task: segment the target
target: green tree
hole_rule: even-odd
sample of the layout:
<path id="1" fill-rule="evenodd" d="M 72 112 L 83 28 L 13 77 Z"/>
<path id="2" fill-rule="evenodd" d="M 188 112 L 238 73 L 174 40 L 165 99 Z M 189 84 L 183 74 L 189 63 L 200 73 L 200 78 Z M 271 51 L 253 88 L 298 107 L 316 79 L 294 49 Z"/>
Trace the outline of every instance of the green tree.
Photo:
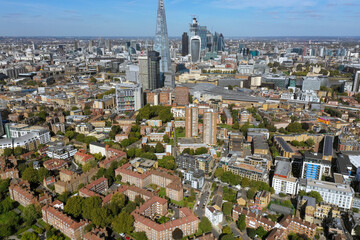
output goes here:
<path id="1" fill-rule="evenodd" d="M 134 232 L 133 235 L 136 240 L 148 240 L 148 239 L 145 232 Z"/>
<path id="2" fill-rule="evenodd" d="M 195 155 L 197 155 L 206 154 L 208 151 L 209 150 L 205 147 L 200 147 L 202 148 L 197 148 L 195 151 Z"/>
<path id="3" fill-rule="evenodd" d="M 207 217 L 203 217 L 200 222 L 199 224 L 199 228 L 201 229 L 203 233 L 206 233 L 211 232 L 212 228 L 211 222 L 210 221 Z"/>
<path id="4" fill-rule="evenodd" d="M 256 235 L 257 235 L 261 238 L 263 238 L 267 233 L 267 231 L 261 226 L 257 228 L 256 231 Z"/>
<path id="5" fill-rule="evenodd" d="M 233 205 L 233 203 L 229 202 L 225 202 L 222 207 L 222 210 L 225 215 L 230 216 L 231 216 L 232 209 Z"/>
<path id="6" fill-rule="evenodd" d="M 231 234 L 227 234 L 222 236 L 221 239 L 222 240 L 235 240 L 235 238 L 232 233 Z"/>
<path id="7" fill-rule="evenodd" d="M 42 167 L 38 170 L 38 181 L 41 183 L 42 182 L 44 178 L 48 177 L 50 175 L 49 172 L 46 168 Z"/>
<path id="8" fill-rule="evenodd" d="M 155 147 L 155 152 L 158 153 L 164 153 L 165 150 L 163 145 L 162 144 L 158 142 Z"/>
<path id="9" fill-rule="evenodd" d="M 124 194 L 120 193 L 115 193 L 111 198 L 111 204 L 115 205 L 117 208 L 122 209 L 125 205 L 126 199 Z"/>
<path id="10" fill-rule="evenodd" d="M 65 133 L 65 137 L 67 137 L 71 140 L 75 137 L 76 133 L 77 132 L 71 131 L 66 131 Z"/>
<path id="11" fill-rule="evenodd" d="M 108 210 L 104 208 L 96 208 L 92 211 L 91 216 L 91 221 L 97 226 L 99 226 L 103 228 L 107 226 L 107 225 L 111 223 L 111 219 L 109 210 Z"/>
<path id="12" fill-rule="evenodd" d="M 139 195 L 135 196 L 135 197 L 134 201 L 137 206 L 139 206 L 145 202 L 145 200 Z"/>
<path id="13" fill-rule="evenodd" d="M 14 155 L 17 156 L 18 156 L 24 153 L 25 152 L 25 148 L 24 150 L 23 148 L 18 146 L 19 147 L 14 148 Z"/>
<path id="14" fill-rule="evenodd" d="M 71 196 L 70 192 L 66 192 L 68 191 L 64 192 L 57 197 L 58 200 L 64 203 L 66 203 L 68 201 L 70 194 Z"/>
<path id="15" fill-rule="evenodd" d="M 166 143 L 169 143 L 170 142 L 170 138 L 166 133 L 163 137 L 163 141 Z"/>
<path id="16" fill-rule="evenodd" d="M 133 216 L 128 213 L 124 211 L 122 211 L 119 215 L 115 217 L 111 224 L 112 227 L 115 232 L 120 233 L 131 233 L 133 230 L 133 223 L 134 221 Z"/>
<path id="17" fill-rule="evenodd" d="M 129 213 L 129 214 L 136 209 L 136 203 L 135 203 L 131 201 L 129 201 L 125 207 L 124 206 L 123 211 Z"/>
<path id="18" fill-rule="evenodd" d="M 12 155 L 13 154 L 13 150 L 10 148 L 6 148 L 5 150 L 4 148 L 3 156 L 8 157 Z"/>
<path id="19" fill-rule="evenodd" d="M 253 188 L 250 188 L 247 192 L 247 198 L 250 199 L 254 199 L 256 192 L 257 191 Z"/>
<path id="20" fill-rule="evenodd" d="M 239 216 L 238 222 L 237 220 L 237 225 L 240 230 L 243 231 L 246 229 L 246 216 L 242 214 Z"/>
<path id="21" fill-rule="evenodd" d="M 37 234 L 33 232 L 26 232 L 21 236 L 21 240 L 40 240 L 39 236 Z"/>
<path id="22" fill-rule="evenodd" d="M 311 147 L 312 146 L 316 145 L 315 144 L 315 142 L 312 138 L 308 138 L 310 139 L 306 140 L 306 144 Z"/>
<path id="23" fill-rule="evenodd" d="M 84 202 L 83 198 L 79 196 L 73 196 L 75 197 L 71 197 L 67 202 L 64 208 L 64 211 L 69 214 L 76 218 L 78 218 L 81 216 L 82 212 L 82 206 Z"/>
<path id="24" fill-rule="evenodd" d="M 355 227 L 355 235 L 358 237 L 360 237 L 360 226 L 359 225 Z"/>
<path id="25" fill-rule="evenodd" d="M 225 226 L 224 228 L 223 226 L 222 233 L 225 234 L 231 234 L 231 228 L 229 226 Z"/>
<path id="26" fill-rule="evenodd" d="M 245 177 L 243 178 L 242 178 L 241 182 L 241 186 L 244 188 L 248 187 L 250 184 L 250 179 L 249 179 Z"/>
<path id="27" fill-rule="evenodd" d="M 100 161 L 104 158 L 101 153 L 97 153 L 93 154 L 93 155 L 97 161 Z"/>
<path id="28" fill-rule="evenodd" d="M 26 168 L 22 175 L 22 179 L 29 181 L 31 183 L 36 183 L 38 180 L 38 171 L 32 167 L 27 167 L 29 168 Z"/>
<path id="29" fill-rule="evenodd" d="M 319 203 L 323 201 L 323 199 L 320 194 L 321 193 L 314 191 L 312 191 L 306 194 L 309 196 L 315 198 L 317 203 Z"/>
<path id="30" fill-rule="evenodd" d="M 94 209 L 100 208 L 102 204 L 102 200 L 100 197 L 96 196 L 92 196 L 92 197 L 85 198 L 83 203 L 82 206 L 82 214 L 83 218 L 90 219 L 92 218 L 92 213 Z"/>
<path id="31" fill-rule="evenodd" d="M 27 225 L 30 226 L 39 218 L 41 214 L 39 213 L 33 204 L 31 204 L 24 208 L 23 215 L 24 220 Z"/>
<path id="32" fill-rule="evenodd" d="M 217 168 L 215 172 L 215 177 L 219 179 L 221 179 L 224 173 L 225 172 L 223 168 Z"/>
<path id="33" fill-rule="evenodd" d="M 302 127 L 301 123 L 297 122 L 293 122 L 289 124 L 286 128 L 287 131 L 294 133 L 298 133 L 302 132 Z"/>
<path id="34" fill-rule="evenodd" d="M 175 170 L 177 166 L 176 167 L 175 158 L 172 156 L 164 156 L 163 158 L 158 160 L 159 167 L 160 167 L 171 170 Z"/>
<path id="35" fill-rule="evenodd" d="M 250 238 L 254 239 L 256 235 L 256 230 L 252 228 L 248 228 L 247 230 L 247 234 Z"/>

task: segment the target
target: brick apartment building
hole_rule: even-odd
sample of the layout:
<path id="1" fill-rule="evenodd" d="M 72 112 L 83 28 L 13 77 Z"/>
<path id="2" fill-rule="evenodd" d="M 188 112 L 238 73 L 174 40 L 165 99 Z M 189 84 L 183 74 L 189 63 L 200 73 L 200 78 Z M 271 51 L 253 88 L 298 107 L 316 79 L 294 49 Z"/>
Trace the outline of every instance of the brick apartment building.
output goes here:
<path id="1" fill-rule="evenodd" d="M 106 178 L 102 177 L 90 183 L 84 187 L 79 190 L 79 195 L 82 197 L 88 197 L 95 196 L 99 196 L 99 194 L 103 195 L 108 189 L 108 181 Z"/>
<path id="2" fill-rule="evenodd" d="M 174 94 L 175 96 L 174 101 L 177 105 L 186 106 L 189 104 L 189 88 L 187 87 L 176 87 L 174 90 Z"/>
<path id="3" fill-rule="evenodd" d="M 141 174 L 133 171 L 133 166 L 129 163 L 127 163 L 115 170 L 115 176 L 121 175 L 123 182 L 129 182 L 131 186 L 132 184 L 140 188 L 144 188 L 150 184 L 155 184 L 166 189 L 166 193 L 169 198 L 176 201 L 181 201 L 183 198 L 183 189 L 181 180 L 178 176 L 170 175 L 168 170 L 162 169 L 152 169 Z"/>
<path id="4" fill-rule="evenodd" d="M 64 169 L 60 171 L 60 180 L 58 181 L 54 184 L 56 193 L 60 194 L 67 191 L 72 192 L 77 190 L 79 185 L 82 184 L 87 184 L 91 181 L 92 177 L 96 175 L 98 168 L 96 167 L 94 168 L 93 168 L 87 172 L 80 175 L 72 172 L 70 170 Z"/>
<path id="5" fill-rule="evenodd" d="M 103 203 L 101 204 L 105 205 L 111 201 L 111 197 L 116 193 L 118 192 L 123 194 L 128 197 L 130 201 L 135 201 L 135 197 L 138 196 L 139 196 L 146 201 L 147 201 L 154 197 L 155 195 L 154 193 L 141 188 L 137 187 L 134 185 L 129 185 L 131 186 L 125 185 L 124 185 L 120 187 L 115 191 L 109 194 L 103 198 Z"/>
<path id="6" fill-rule="evenodd" d="M 63 213 L 60 208 L 58 208 L 55 206 L 47 205 L 42 208 L 42 217 L 43 221 L 57 229 L 61 231 L 61 232 L 72 240 L 77 240 L 84 239 L 84 231 L 85 227 L 88 223 L 84 221 L 77 222 L 70 217 Z"/>
<path id="7" fill-rule="evenodd" d="M 46 204 L 51 203 L 52 199 L 51 196 L 46 193 L 45 193 L 41 196 L 36 196 L 35 193 L 30 190 L 30 185 L 26 182 L 21 182 L 18 184 L 11 184 L 9 188 L 9 194 L 11 199 L 15 201 L 19 202 L 19 204 L 25 207 L 32 204 L 36 205 L 39 204 Z"/>
<path id="8" fill-rule="evenodd" d="M 158 224 L 151 218 L 155 215 L 165 215 L 167 212 L 167 200 L 156 196 L 146 202 L 138 208 L 131 213 L 134 217 L 134 227 L 136 232 L 145 232 L 148 239 L 151 240 L 160 240 L 158 239 L 168 240 L 172 239 L 172 232 L 177 228 L 181 229 L 185 237 L 193 234 L 197 232 L 198 230 L 199 219 L 195 215 L 189 208 L 183 208 L 179 209 L 179 218 L 169 222 L 162 224 Z"/>
<path id="9" fill-rule="evenodd" d="M 279 231 L 275 231 L 271 233 L 273 239 L 286 240 L 288 235 L 292 232 L 295 233 L 305 235 L 312 240 L 314 238 L 316 231 L 316 224 L 311 224 L 300 219 L 296 217 L 292 217 L 288 215 L 282 218 L 278 224 Z M 246 226 L 252 228 L 257 228 L 261 226 L 267 231 L 269 231 L 275 228 L 276 223 L 268 219 L 254 213 L 248 210 L 243 209 L 239 205 L 233 209 L 233 221 L 237 221 L 240 215 L 246 215 Z"/>

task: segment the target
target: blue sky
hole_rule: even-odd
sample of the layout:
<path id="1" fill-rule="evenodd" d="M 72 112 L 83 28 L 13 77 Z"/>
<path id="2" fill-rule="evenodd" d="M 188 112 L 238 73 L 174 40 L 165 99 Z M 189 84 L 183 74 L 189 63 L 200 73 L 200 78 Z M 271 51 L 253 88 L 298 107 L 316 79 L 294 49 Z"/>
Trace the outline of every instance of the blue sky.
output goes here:
<path id="1" fill-rule="evenodd" d="M 209 30 L 221 32 L 226 36 L 349 36 L 360 36 L 360 0 L 191 0 L 165 0 L 165 6 L 167 18 L 169 36 L 181 36 L 182 32 L 187 31 L 192 14 L 198 16 L 199 24 L 207 26 Z M 0 36 L 154 36 L 155 26 L 157 6 L 157 0 L 0 0 Z"/>

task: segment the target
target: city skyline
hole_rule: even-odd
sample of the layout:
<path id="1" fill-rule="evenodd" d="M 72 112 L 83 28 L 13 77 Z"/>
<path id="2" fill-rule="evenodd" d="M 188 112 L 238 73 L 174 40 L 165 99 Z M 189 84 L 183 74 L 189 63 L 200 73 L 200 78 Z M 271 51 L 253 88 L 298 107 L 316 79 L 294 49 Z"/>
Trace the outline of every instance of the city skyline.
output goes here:
<path id="1" fill-rule="evenodd" d="M 195 1 L 179 0 L 169 0 L 165 2 L 166 7 L 169 37 L 180 37 L 183 32 L 188 31 L 189 24 L 193 15 L 197 16 L 200 24 L 208 27 L 209 30 L 221 32 L 226 36 L 238 37 L 297 36 L 360 36 L 360 30 L 353 27 L 354 22 L 360 20 L 359 3 L 351 0 L 335 1 L 331 0 L 315 1 L 301 1 L 297 0 L 289 1 L 279 0 L 275 2 L 267 0 L 263 1 L 213 0 L 209 1 L 199 0 Z M 132 36 L 154 36 L 157 5 L 157 0 L 130 0 L 122 1 L 107 0 L 99 2 L 71 1 L 66 0 L 57 3 L 40 0 L 29 2 L 22 0 L 15 1 L 0 1 L 2 6 L 0 10 L 0 27 L 2 31 L 2 36 Z"/>

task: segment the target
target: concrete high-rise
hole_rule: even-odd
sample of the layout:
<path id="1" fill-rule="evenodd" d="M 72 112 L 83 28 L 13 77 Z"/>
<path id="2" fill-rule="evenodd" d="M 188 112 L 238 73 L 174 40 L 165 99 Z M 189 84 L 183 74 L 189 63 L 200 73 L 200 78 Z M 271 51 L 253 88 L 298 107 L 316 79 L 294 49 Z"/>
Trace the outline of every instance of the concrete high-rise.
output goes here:
<path id="1" fill-rule="evenodd" d="M 185 106 L 189 104 L 189 88 L 187 87 L 176 87 L 174 90 L 175 99 L 175 103 L 178 105 L 180 105 Z"/>
<path id="2" fill-rule="evenodd" d="M 186 107 L 185 118 L 185 123 L 186 137 L 197 137 L 198 135 L 198 117 L 199 111 L 198 107 L 194 105 L 191 105 Z"/>
<path id="3" fill-rule="evenodd" d="M 160 66 L 161 80 L 164 84 L 164 86 L 175 87 L 175 81 L 172 70 L 171 66 L 171 62 L 168 36 L 166 18 L 165 9 L 163 0 L 159 0 L 158 3 L 157 17 L 156 26 L 156 32 L 154 44 L 154 50 L 160 53 L 161 60 L 160 62 Z"/>
<path id="4" fill-rule="evenodd" d="M 198 36 L 193 36 L 192 38 L 191 36 L 190 42 L 191 60 L 193 63 L 200 62 L 201 43 L 201 38 Z"/>
<path id="5" fill-rule="evenodd" d="M 197 36 L 199 31 L 199 26 L 198 22 L 196 18 L 193 18 L 193 20 L 191 24 L 190 22 L 189 31 L 189 36 L 190 38 L 194 36 Z"/>
<path id="6" fill-rule="evenodd" d="M 214 111 L 214 109 L 209 109 L 208 111 L 204 113 L 203 122 L 203 141 L 205 144 L 212 145 L 216 145 L 217 143 L 217 112 Z"/>
<path id="7" fill-rule="evenodd" d="M 162 85 L 160 81 L 160 57 L 158 52 L 154 51 L 149 51 L 147 55 L 148 56 L 142 56 L 138 58 L 139 62 L 139 77 L 140 83 L 141 83 L 144 90 L 150 89 L 151 90 L 156 89 L 162 87 Z"/>
<path id="8" fill-rule="evenodd" d="M 137 84 L 123 83 L 116 85 L 116 101 L 117 111 L 120 112 L 132 111 L 136 111 L 143 107 L 143 91 L 141 85 Z"/>
<path id="9" fill-rule="evenodd" d="M 182 36 L 182 56 L 187 56 L 189 53 L 189 37 L 187 33 L 185 31 Z"/>

